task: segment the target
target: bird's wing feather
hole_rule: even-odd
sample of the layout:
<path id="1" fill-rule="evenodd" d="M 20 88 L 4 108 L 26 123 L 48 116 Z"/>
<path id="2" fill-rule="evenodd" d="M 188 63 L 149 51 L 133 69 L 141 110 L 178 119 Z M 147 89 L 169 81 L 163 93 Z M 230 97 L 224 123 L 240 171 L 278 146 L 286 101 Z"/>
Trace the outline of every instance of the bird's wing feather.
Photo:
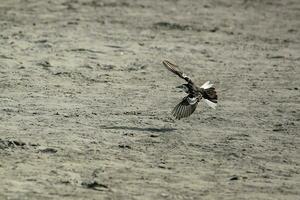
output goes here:
<path id="1" fill-rule="evenodd" d="M 199 101 L 197 97 L 193 97 L 187 96 L 183 98 L 183 99 L 180 103 L 176 105 L 172 112 L 172 115 L 177 119 L 179 119 L 187 117 L 191 115 L 195 110 L 197 106 Z"/>
<path id="2" fill-rule="evenodd" d="M 163 63 L 166 68 L 170 71 L 177 75 L 181 78 L 185 80 L 189 83 L 192 83 L 192 80 L 185 74 L 181 71 L 179 70 L 178 66 L 177 66 L 166 60 L 164 60 Z"/>

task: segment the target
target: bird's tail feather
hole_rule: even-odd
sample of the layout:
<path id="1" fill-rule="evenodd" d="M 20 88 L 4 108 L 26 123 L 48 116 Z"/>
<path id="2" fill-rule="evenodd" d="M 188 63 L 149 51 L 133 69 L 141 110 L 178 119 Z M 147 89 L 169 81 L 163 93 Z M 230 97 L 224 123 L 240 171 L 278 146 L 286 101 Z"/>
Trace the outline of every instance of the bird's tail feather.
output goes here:
<path id="1" fill-rule="evenodd" d="M 210 87 L 206 89 L 204 89 L 204 93 L 203 98 L 204 100 L 211 108 L 215 109 L 217 105 L 218 99 L 218 97 L 216 91 L 214 87 Z"/>
<path id="2" fill-rule="evenodd" d="M 210 107 L 214 109 L 216 109 L 217 103 L 212 102 L 206 99 L 204 99 L 204 102 Z"/>

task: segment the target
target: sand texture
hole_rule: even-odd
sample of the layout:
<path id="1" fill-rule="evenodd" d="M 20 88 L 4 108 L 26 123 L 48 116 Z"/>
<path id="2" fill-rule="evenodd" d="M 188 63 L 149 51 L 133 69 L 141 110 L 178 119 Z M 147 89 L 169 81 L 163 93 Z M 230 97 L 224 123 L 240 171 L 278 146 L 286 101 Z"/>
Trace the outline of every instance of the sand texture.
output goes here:
<path id="1" fill-rule="evenodd" d="M 203 199 L 296 200 L 300 194 L 300 1 L 296 0 L 146 0 L 0 0 L 0 200 L 96 199 L 191 200 Z M 193 116 L 178 121 L 171 117 L 170 111 L 185 95 L 174 87 L 185 82 L 166 70 L 161 62 L 166 59 L 175 63 L 199 85 L 208 80 L 215 84 L 219 97 L 219 107 L 214 111 L 201 101 Z"/>

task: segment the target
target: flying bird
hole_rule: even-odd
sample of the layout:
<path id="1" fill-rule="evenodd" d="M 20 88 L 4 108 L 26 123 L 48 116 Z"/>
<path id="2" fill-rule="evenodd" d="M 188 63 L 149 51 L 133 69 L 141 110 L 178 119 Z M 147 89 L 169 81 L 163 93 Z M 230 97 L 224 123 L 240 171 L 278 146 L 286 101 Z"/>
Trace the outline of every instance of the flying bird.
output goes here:
<path id="1" fill-rule="evenodd" d="M 218 97 L 214 87 L 213 88 L 213 84 L 210 83 L 210 81 L 205 82 L 201 87 L 197 87 L 191 79 L 190 77 L 189 77 L 184 73 L 174 64 L 166 60 L 162 62 L 163 64 L 167 69 L 186 81 L 187 83 L 176 87 L 182 89 L 186 94 L 187 92 L 187 96 L 184 97 L 180 103 L 176 105 L 172 112 L 172 115 L 177 119 L 179 119 L 184 118 L 189 116 L 195 111 L 200 100 L 203 99 L 205 103 L 207 103 L 211 108 L 215 109 L 217 105 L 217 101 Z"/>

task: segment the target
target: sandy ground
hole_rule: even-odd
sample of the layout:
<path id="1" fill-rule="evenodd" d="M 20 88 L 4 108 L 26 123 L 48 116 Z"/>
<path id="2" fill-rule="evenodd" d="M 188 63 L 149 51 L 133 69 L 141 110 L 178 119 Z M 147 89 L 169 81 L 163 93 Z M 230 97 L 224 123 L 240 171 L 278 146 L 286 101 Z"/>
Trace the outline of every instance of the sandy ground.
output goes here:
<path id="1" fill-rule="evenodd" d="M 300 48 L 300 2 L 296 0 L 248 0 L 215 0 L 211 1 L 181 0 L 99 1 L 93 0 L 0 0 L 0 199 L 177 199 L 298 199 L 300 194 Z M 170 112 L 185 94 L 178 92 L 174 87 L 184 82 L 164 68 L 161 63 L 164 58 L 176 63 L 200 85 L 209 79 L 214 83 L 219 95 L 219 106 L 217 110 L 211 109 L 202 102 L 194 114 L 189 118 L 177 121 L 170 116 Z"/>

